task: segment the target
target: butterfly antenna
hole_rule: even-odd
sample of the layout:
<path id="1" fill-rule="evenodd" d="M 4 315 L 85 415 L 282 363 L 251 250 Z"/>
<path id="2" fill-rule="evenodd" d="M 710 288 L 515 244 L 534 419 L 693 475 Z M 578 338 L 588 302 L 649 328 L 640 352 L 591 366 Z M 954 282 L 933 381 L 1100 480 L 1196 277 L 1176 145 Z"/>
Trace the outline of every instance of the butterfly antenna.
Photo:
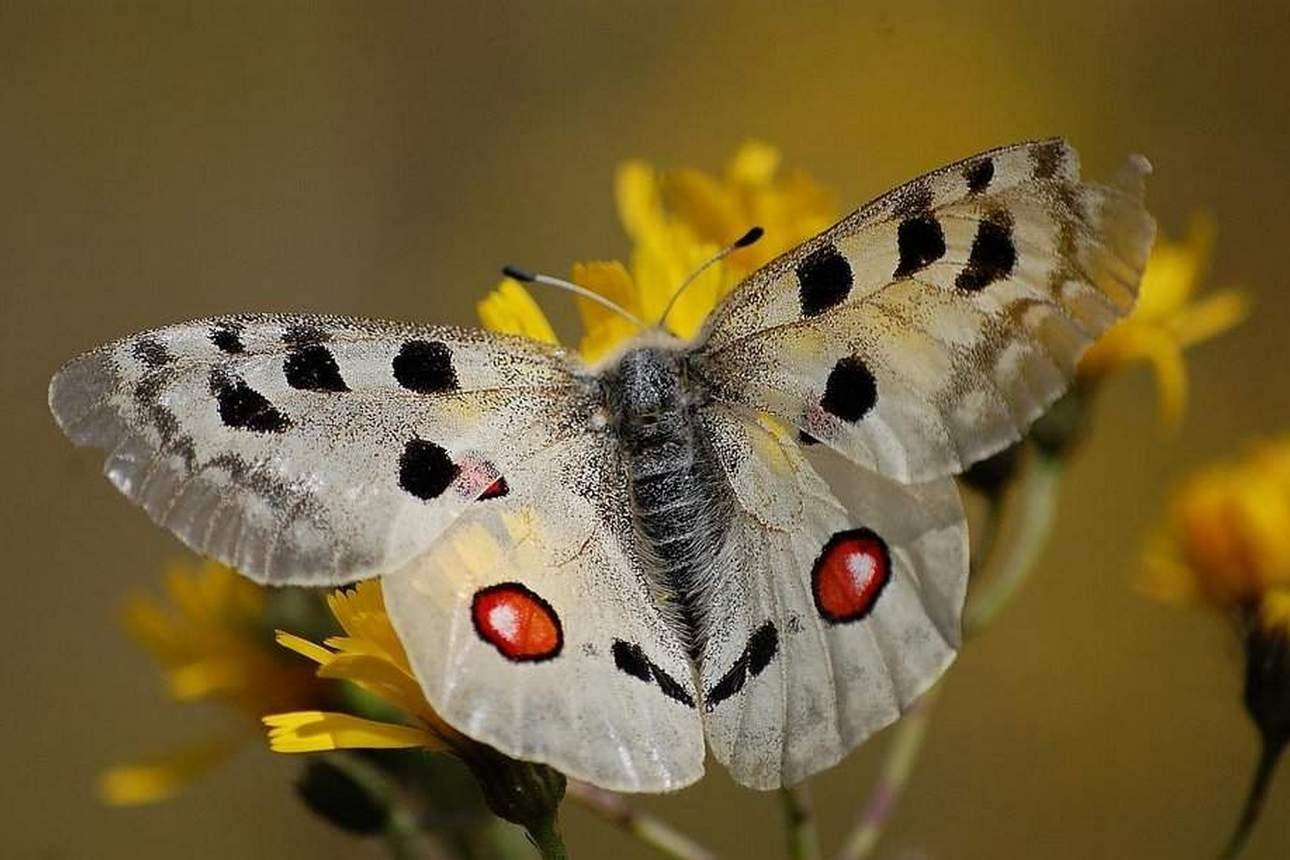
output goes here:
<path id="1" fill-rule="evenodd" d="M 754 226 L 744 234 L 705 262 L 689 275 L 673 294 L 658 321 L 657 326 L 661 328 L 683 292 L 689 287 L 709 268 L 735 251 L 750 246 L 759 240 L 764 234 L 764 229 L 759 226 Z"/>
<path id="2" fill-rule="evenodd" d="M 599 304 L 628 320 L 639 327 L 644 327 L 644 323 L 632 313 L 611 300 L 591 290 L 571 282 L 540 273 L 531 273 L 511 265 L 503 266 L 502 272 L 505 276 L 524 283 L 536 283 L 563 289 Z"/>

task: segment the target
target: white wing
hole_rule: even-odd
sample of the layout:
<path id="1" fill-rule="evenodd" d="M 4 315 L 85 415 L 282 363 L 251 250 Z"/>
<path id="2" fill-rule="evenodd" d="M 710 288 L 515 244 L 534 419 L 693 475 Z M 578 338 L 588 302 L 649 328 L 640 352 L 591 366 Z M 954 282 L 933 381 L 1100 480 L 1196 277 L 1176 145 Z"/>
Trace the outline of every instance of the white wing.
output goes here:
<path id="1" fill-rule="evenodd" d="M 885 195 L 748 277 L 713 314 L 695 356 L 695 369 L 719 399 L 770 412 L 860 464 L 903 481 L 921 481 L 953 473 L 1011 443 L 1065 388 L 1083 348 L 1132 307 L 1155 227 L 1142 205 L 1142 177 L 1150 168 L 1141 156 L 1130 160 L 1118 188 L 1080 183 L 1076 153 L 1062 141 L 1043 141 L 994 150 L 935 171 Z"/>
<path id="2" fill-rule="evenodd" d="M 474 331 L 332 317 L 250 315 L 206 319 L 145 332 L 95 350 L 67 364 L 51 381 L 49 406 L 72 441 L 108 450 L 105 472 L 118 488 L 194 549 L 222 560 L 262 583 L 341 584 L 396 568 L 430 545 L 450 522 L 530 457 L 586 425 L 592 407 L 561 350 L 526 340 Z"/>
<path id="3" fill-rule="evenodd" d="M 688 785 L 703 774 L 704 742 L 693 670 L 677 634 L 666 624 L 635 552 L 624 473 L 612 438 L 605 434 L 589 434 L 560 443 L 509 474 L 528 489 L 474 507 L 449 528 L 430 551 L 383 581 L 387 606 L 423 689 L 436 711 L 460 730 L 517 758 L 547 763 L 573 777 L 620 791 L 665 791 Z"/>
<path id="4" fill-rule="evenodd" d="M 710 626 L 700 665 L 706 735 L 715 755 L 741 784 L 763 789 L 792 784 L 834 764 L 871 734 L 892 722 L 937 679 L 956 655 L 968 568 L 966 524 L 953 480 L 943 479 L 924 485 L 905 485 L 855 466 L 828 452 L 817 452 L 834 483 L 831 489 L 810 464 L 785 425 L 766 416 L 716 405 L 705 412 L 703 420 L 734 493 L 737 514 L 710 593 Z"/>

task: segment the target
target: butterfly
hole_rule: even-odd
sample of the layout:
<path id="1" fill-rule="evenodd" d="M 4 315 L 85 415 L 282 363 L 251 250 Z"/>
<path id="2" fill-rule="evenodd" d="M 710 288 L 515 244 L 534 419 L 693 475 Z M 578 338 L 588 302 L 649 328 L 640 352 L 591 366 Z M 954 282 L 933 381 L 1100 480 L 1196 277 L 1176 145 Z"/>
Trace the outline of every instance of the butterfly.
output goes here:
<path id="1" fill-rule="evenodd" d="M 714 309 L 696 339 L 681 341 L 655 325 L 594 366 L 558 346 L 477 330 L 311 315 L 248 314 L 203 319 L 139 333 L 75 358 L 53 377 L 48 401 L 59 425 L 74 442 L 107 450 L 105 473 L 114 485 L 190 546 L 270 585 L 337 586 L 380 575 L 389 613 L 429 702 L 453 727 L 504 752 L 616 791 L 663 791 L 700 778 L 707 749 L 746 787 L 790 785 L 830 766 L 909 707 L 943 672 L 957 653 L 968 568 L 967 526 L 952 475 L 1013 442 L 1066 389 L 1083 348 L 1132 307 L 1155 229 L 1142 201 L 1147 160 L 1133 156 L 1112 186 L 1080 182 L 1077 155 L 1063 140 L 1047 140 L 994 149 L 924 175 L 880 197 L 748 276 Z"/>

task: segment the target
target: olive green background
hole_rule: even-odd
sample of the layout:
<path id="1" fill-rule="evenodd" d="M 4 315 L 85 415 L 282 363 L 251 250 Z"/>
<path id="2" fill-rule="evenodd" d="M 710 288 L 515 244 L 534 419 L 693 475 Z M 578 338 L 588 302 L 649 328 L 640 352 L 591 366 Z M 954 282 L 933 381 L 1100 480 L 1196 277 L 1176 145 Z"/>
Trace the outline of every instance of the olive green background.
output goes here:
<path id="1" fill-rule="evenodd" d="M 1086 2 L 1023 5 L 903 2 L 887 4 L 764 4 L 0 3 L 0 246 L 4 590 L 0 613 L 0 853 L 13 857 L 377 857 L 379 853 L 316 822 L 290 796 L 295 763 L 257 748 L 168 805 L 104 811 L 91 796 L 96 769 L 224 726 L 223 713 L 167 703 L 150 663 L 121 637 L 113 613 L 125 591 L 155 584 L 160 566 L 182 550 L 98 477 L 98 455 L 72 449 L 45 411 L 46 382 L 62 359 L 146 326 L 224 311 L 290 309 L 465 323 L 504 261 L 563 273 L 570 261 L 625 254 L 610 194 L 613 165 L 629 155 L 717 170 L 742 139 L 766 138 L 853 204 L 921 171 L 992 145 L 1056 133 L 1071 137 L 1091 175 L 1106 175 L 1129 150 L 1148 153 L 1157 168 L 1148 196 L 1165 229 L 1180 234 L 1194 209 L 1211 211 L 1220 230 L 1210 283 L 1248 285 L 1258 305 L 1243 329 L 1192 353 L 1190 414 L 1174 434 L 1161 428 L 1145 370 L 1115 379 L 1098 403 L 1096 433 L 1074 463 L 1053 541 L 1037 574 L 997 626 L 969 645 L 948 676 L 922 764 L 880 852 L 884 858 L 1213 857 L 1235 816 L 1256 749 L 1239 704 L 1240 647 L 1217 618 L 1148 604 L 1130 590 L 1142 538 L 1174 481 L 1198 464 L 1235 450 L 1246 438 L 1290 429 L 1286 366 L 1290 161 L 1286 11 L 1281 4 Z M 643 803 L 731 856 L 776 856 L 780 839 L 777 797 L 739 789 L 715 766 L 700 786 Z M 881 735 L 815 784 L 827 842 L 833 845 L 865 795 L 889 736 Z M 572 808 L 564 822 L 574 856 L 650 857 L 603 824 Z M 1290 772 L 1282 773 L 1248 857 L 1290 855 Z M 542 300 L 569 333 L 571 304 L 558 294 Z"/>

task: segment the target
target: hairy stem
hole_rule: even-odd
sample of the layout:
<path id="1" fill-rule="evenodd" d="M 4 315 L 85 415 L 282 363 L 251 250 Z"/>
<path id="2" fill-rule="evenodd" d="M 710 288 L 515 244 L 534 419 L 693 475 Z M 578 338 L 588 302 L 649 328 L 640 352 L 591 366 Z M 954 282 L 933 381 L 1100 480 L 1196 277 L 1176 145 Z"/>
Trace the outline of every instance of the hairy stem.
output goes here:
<path id="1" fill-rule="evenodd" d="M 783 788 L 780 792 L 786 821 L 788 856 L 794 860 L 819 860 L 822 855 L 814 808 L 808 784 L 804 782 L 795 786 Z"/>
<path id="2" fill-rule="evenodd" d="M 711 860 L 716 855 L 690 837 L 678 831 L 662 820 L 632 807 L 619 795 L 570 779 L 567 784 L 566 798 L 573 801 L 657 851 L 663 856 L 680 860 Z"/>

